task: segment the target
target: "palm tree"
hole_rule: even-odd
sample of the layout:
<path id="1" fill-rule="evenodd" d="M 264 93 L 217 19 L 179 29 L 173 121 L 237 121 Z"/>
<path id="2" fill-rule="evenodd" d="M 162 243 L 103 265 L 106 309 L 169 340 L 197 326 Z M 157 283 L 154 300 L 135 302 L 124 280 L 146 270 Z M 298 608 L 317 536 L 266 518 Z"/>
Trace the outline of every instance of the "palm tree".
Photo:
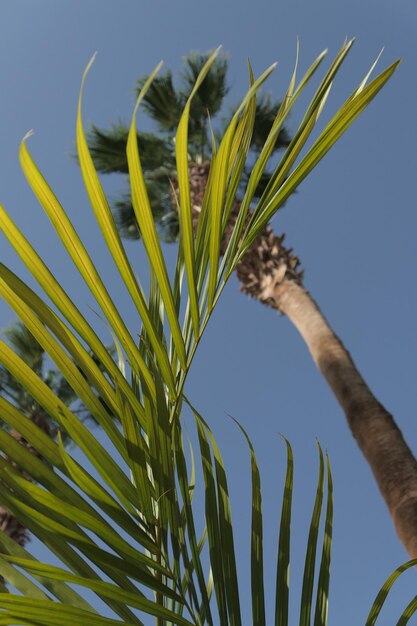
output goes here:
<path id="1" fill-rule="evenodd" d="M 192 53 L 184 58 L 179 87 L 174 86 L 172 73 L 169 69 L 155 78 L 144 96 L 142 106 L 156 126 L 158 134 L 139 132 L 138 139 L 142 166 L 151 206 L 162 240 L 169 242 L 175 241 L 179 234 L 179 223 L 175 197 L 177 188 L 175 149 L 175 134 L 185 105 L 197 78 L 211 54 Z M 198 217 L 208 179 L 212 147 L 211 132 L 217 139 L 231 118 L 217 120 L 228 92 L 227 79 L 228 59 L 220 55 L 214 62 L 191 102 L 188 135 L 189 165 L 191 204 L 194 210 L 194 222 Z M 119 121 L 106 131 L 92 124 L 88 136 L 88 142 L 95 166 L 99 172 L 128 174 L 126 151 L 129 127 Z M 260 94 L 257 99 L 254 123 L 250 146 L 252 159 L 258 154 L 264 145 L 281 103 L 272 99 L 269 94 Z M 114 214 L 121 236 L 126 239 L 140 239 L 140 233 L 132 203 L 130 192 L 126 193 L 114 203 Z M 272 147 L 271 156 L 288 145 L 291 139 L 283 126 L 279 131 Z M 259 181 L 254 197 L 260 197 L 271 174 L 265 171 Z M 250 159 L 245 166 L 241 182 L 242 187 L 247 183 L 250 170 Z M 147 78 L 138 79 L 135 92 L 139 94 Z"/>
<path id="2" fill-rule="evenodd" d="M 303 338 L 317 366 L 327 381 L 346 417 L 349 427 L 372 471 L 387 505 L 398 535 L 411 559 L 417 557 L 417 462 L 394 419 L 376 398 L 361 375 L 344 345 L 337 336 L 300 279 L 294 277 L 291 265 L 282 257 L 279 249 L 280 240 L 271 233 L 268 239 L 264 234 L 259 238 L 237 270 L 243 291 L 288 317 Z M 271 254 L 274 248 L 277 252 Z"/>
<path id="3" fill-rule="evenodd" d="M 370 391 L 343 345 L 326 322 L 317 305 L 303 287 L 303 272 L 297 256 L 283 245 L 284 236 L 275 236 L 271 227 L 267 226 L 241 258 L 236 268 L 242 291 L 286 315 L 298 329 L 345 413 L 350 428 L 374 474 L 399 536 L 411 558 L 417 557 L 417 500 L 414 495 L 417 487 L 417 463 L 393 419 Z M 183 84 L 178 90 L 174 87 L 171 71 L 155 79 L 143 99 L 143 107 L 156 125 L 161 135 L 139 134 L 138 138 L 145 175 L 151 181 L 152 205 L 156 219 L 169 224 L 169 240 L 177 234 L 178 214 L 175 209 L 180 195 L 174 168 L 173 140 L 183 107 L 199 72 L 208 58 L 207 53 L 184 58 L 184 67 L 180 75 Z M 220 112 L 223 99 L 228 92 L 226 81 L 227 59 L 217 59 L 195 95 L 190 111 L 190 142 L 189 171 L 191 203 L 194 229 L 196 230 L 210 171 L 208 128 L 209 121 Z M 104 173 L 127 171 L 126 148 L 128 129 L 120 124 L 107 131 L 92 127 L 89 136 L 89 145 L 97 169 Z M 249 164 L 265 143 L 281 105 L 264 96 L 257 101 Z M 128 194 L 123 201 L 115 202 L 115 212 L 121 235 L 130 238 L 138 238 L 140 234 Z M 272 172 L 264 171 L 252 198 L 266 205 L 273 199 L 275 188 Z M 224 254 L 242 203 L 234 200 L 220 250 Z M 270 154 L 285 147 L 290 154 L 299 138 L 290 139 L 281 126 Z M 249 177 L 247 168 L 241 182 L 245 187 Z M 144 79 L 139 79 L 138 90 L 144 85 Z"/>
<path id="4" fill-rule="evenodd" d="M 192 100 L 187 99 L 176 136 L 175 149 L 179 195 L 178 213 L 180 241 L 174 279 L 170 281 L 153 215 L 138 149 L 135 110 L 129 132 L 127 154 L 133 208 L 149 261 L 149 294 L 145 294 L 130 263 L 89 152 L 82 120 L 81 95 L 77 123 L 77 148 L 82 175 L 95 216 L 142 325 L 138 344 L 136 327 L 132 334 L 69 218 L 29 153 L 25 139 L 20 150 L 21 165 L 28 181 L 108 323 L 119 351 L 116 364 L 91 325 L 1 205 L 0 227 L 52 304 L 54 309 L 9 269 L 0 263 L 0 293 L 55 364 L 76 395 L 102 428 L 100 442 L 46 382 L 4 341 L 0 340 L 0 363 L 60 428 L 56 442 L 12 403 L 3 402 L 2 420 L 20 432 L 39 454 L 39 458 L 5 431 L 0 429 L 0 502 L 56 555 L 62 566 L 43 564 L 4 533 L 0 533 L 0 572 L 20 594 L 0 593 L 0 623 L 59 626 L 72 623 L 105 626 L 121 624 L 143 626 L 143 615 L 155 616 L 157 626 L 176 624 L 183 626 L 240 626 L 242 621 L 231 512 L 225 467 L 217 444 L 209 426 L 184 394 L 184 385 L 196 351 L 215 306 L 230 275 L 265 228 L 273 212 L 298 185 L 387 81 L 397 67 L 395 62 L 366 86 L 363 82 L 291 173 L 294 160 L 317 120 L 332 81 L 351 44 L 345 43 L 322 82 L 299 127 L 297 145 L 281 159 L 251 216 L 247 214 L 282 125 L 293 104 L 320 65 L 323 54 L 314 63 L 298 85 L 291 82 L 267 140 L 253 168 L 223 255 L 220 251 L 236 191 L 243 177 L 255 115 L 255 94 L 273 68 L 253 80 L 213 155 L 195 235 L 193 231 L 189 184 L 188 115 Z M 332 490 L 330 469 L 320 452 L 319 478 L 307 548 L 300 608 L 300 623 L 311 624 L 315 594 L 314 625 L 326 626 L 332 515 Z M 259 473 L 251 441 L 243 430 L 250 452 L 252 485 L 251 574 L 253 624 L 266 625 L 263 579 L 262 504 Z M 278 549 L 275 624 L 288 626 L 288 582 L 293 458 L 287 443 L 288 459 Z M 380 592 L 367 620 L 367 626 L 374 624 L 388 591 L 400 573 L 417 562 L 412 561 L 398 569 Z M 183 410 L 186 404 L 194 418 L 197 433 L 192 443 L 198 454 L 189 453 L 182 430 Z M 192 497 L 196 490 L 195 460 L 200 460 L 205 504 L 203 521 L 198 519 Z M 105 617 L 74 586 L 88 589 L 108 605 L 119 620 Z M 316 557 L 326 472 L 327 490 L 324 536 L 316 580 Z M 190 97 L 194 96 L 216 58 L 214 53 L 203 66 Z M 66 433 L 78 447 L 77 459 L 63 446 L 61 433 Z M 413 600 L 402 614 L 401 624 L 417 609 Z M 145 97 L 155 73 L 144 83 L 137 103 Z M 183 275 L 189 284 L 183 290 Z"/>

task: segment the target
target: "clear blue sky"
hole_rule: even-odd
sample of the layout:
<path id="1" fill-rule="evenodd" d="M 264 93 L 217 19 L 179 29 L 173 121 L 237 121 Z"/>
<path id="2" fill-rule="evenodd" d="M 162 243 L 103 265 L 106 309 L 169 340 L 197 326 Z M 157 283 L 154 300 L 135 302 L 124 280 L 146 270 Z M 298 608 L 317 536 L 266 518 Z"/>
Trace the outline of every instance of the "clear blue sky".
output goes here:
<path id="1" fill-rule="evenodd" d="M 131 116 L 135 78 L 151 71 L 161 58 L 174 70 L 180 66 L 181 56 L 192 50 L 207 50 L 222 44 L 230 57 L 231 101 L 244 94 L 247 82 L 247 56 L 258 73 L 274 61 L 280 62 L 268 86 L 276 97 L 282 95 L 293 67 L 297 35 L 301 43 L 301 70 L 325 48 L 334 56 L 347 34 L 358 38 L 332 90 L 324 120 L 356 86 L 384 45 L 380 69 L 401 55 L 403 62 L 393 79 L 274 220 L 274 229 L 286 232 L 289 244 L 294 247 L 306 268 L 306 285 L 344 342 L 379 399 L 394 414 L 411 447 L 417 451 L 416 370 L 417 338 L 415 330 L 417 303 L 415 283 L 417 219 L 415 195 L 417 128 L 417 9 L 413 0 L 288 1 L 184 0 L 36 0 L 2 0 L 0 7 L 2 34 L 0 41 L 0 199 L 68 288 L 78 289 L 81 304 L 89 300 L 74 278 L 19 169 L 17 153 L 20 140 L 31 127 L 36 131 L 29 148 L 110 278 L 102 244 L 97 236 L 77 167 L 69 156 L 74 147 L 76 105 L 82 72 L 94 51 L 99 53 L 88 80 L 84 105 L 84 118 L 103 126 Z M 335 487 L 333 570 L 330 603 L 330 623 L 339 626 L 362 624 L 378 588 L 393 569 L 406 559 L 376 486 L 349 432 L 339 408 L 313 364 L 302 341 L 288 321 L 240 295 L 233 279 L 206 334 L 187 391 L 218 436 L 231 474 L 238 542 L 243 554 L 249 520 L 249 469 L 246 446 L 226 414 L 239 418 L 252 437 L 262 470 L 266 524 L 267 590 L 272 598 L 277 520 L 283 480 L 284 448 L 279 432 L 291 439 L 295 455 L 294 562 L 291 573 L 297 591 L 317 468 L 316 437 L 331 456 Z M 416 591 L 416 571 L 400 580 L 380 624 L 391 626 Z M 26 276 L 12 251 L 1 239 L 1 260 Z M 13 321 L 13 314 L 0 301 L 0 328 Z M 248 584 L 248 561 L 244 554 L 240 561 L 244 591 Z M 122 186 L 121 179 L 104 183 L 113 197 Z M 130 250 L 140 265 L 144 253 L 132 244 Z M 297 125 L 295 115 L 289 129 Z"/>

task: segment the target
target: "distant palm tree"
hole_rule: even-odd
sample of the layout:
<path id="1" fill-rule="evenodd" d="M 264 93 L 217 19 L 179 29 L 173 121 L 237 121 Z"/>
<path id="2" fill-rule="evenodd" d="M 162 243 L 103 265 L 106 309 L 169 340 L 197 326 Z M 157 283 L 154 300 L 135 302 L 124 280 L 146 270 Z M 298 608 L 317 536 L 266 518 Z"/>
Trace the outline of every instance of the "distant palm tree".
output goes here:
<path id="1" fill-rule="evenodd" d="M 267 225 L 235 268 L 242 291 L 286 315 L 297 327 L 345 413 L 349 426 L 372 470 L 391 514 L 398 533 L 410 556 L 417 557 L 417 463 L 392 417 L 372 394 L 340 340 L 327 323 L 317 305 L 303 286 L 303 271 L 295 254 L 283 245 L 284 235 L 276 236 Z M 208 54 L 193 54 L 184 58 L 184 65 L 180 75 L 181 87 L 176 90 L 170 70 L 155 79 L 144 97 L 142 106 L 157 125 L 158 135 L 139 133 L 138 138 L 142 164 L 154 213 L 167 242 L 176 239 L 178 232 L 178 215 L 176 210 L 180 197 L 175 170 L 174 137 L 183 107 L 201 69 L 208 58 Z M 210 171 L 210 123 L 219 112 L 228 90 L 226 82 L 227 61 L 224 57 L 216 60 L 192 101 L 189 126 L 189 171 L 191 203 L 194 228 L 197 226 Z M 126 149 L 128 129 L 119 123 L 106 132 L 94 126 L 90 129 L 89 144 L 96 168 L 103 173 L 128 172 Z M 258 97 L 250 152 L 255 155 L 264 145 L 275 119 L 280 104 L 264 96 Z M 116 219 L 123 237 L 137 239 L 140 235 L 129 195 L 115 204 Z M 273 197 L 273 180 L 266 169 L 253 196 L 254 200 L 261 198 L 265 205 Z M 235 199 L 220 248 L 221 255 L 225 252 L 242 203 Z M 277 137 L 273 151 L 293 145 L 286 131 L 282 130 Z M 146 79 L 140 79 L 137 88 L 139 92 Z M 243 176 L 241 183 L 247 183 L 247 176 Z M 249 158 L 249 167 L 254 159 Z"/>
<path id="2" fill-rule="evenodd" d="M 163 240 L 171 242 L 178 238 L 179 225 L 173 191 L 177 189 L 174 135 L 186 102 L 199 74 L 211 54 L 192 53 L 184 58 L 184 63 L 180 75 L 180 87 L 175 87 L 170 69 L 154 79 L 144 98 L 142 106 L 155 124 L 158 134 L 139 132 L 138 139 L 142 166 L 153 212 Z M 224 56 L 216 59 L 191 103 L 188 142 L 190 177 L 191 205 L 197 212 L 201 206 L 207 182 L 211 156 L 212 131 L 217 138 L 226 124 L 226 118 L 217 120 L 229 90 L 227 83 L 228 59 Z M 119 173 L 128 174 L 126 147 L 129 128 L 120 121 L 106 131 L 93 125 L 89 131 L 88 142 L 96 169 L 103 173 Z M 258 96 L 251 145 L 252 161 L 264 144 L 281 103 L 273 100 L 266 94 Z M 115 216 L 122 237 L 129 239 L 139 239 L 140 235 L 130 195 L 127 190 L 123 197 L 115 202 Z M 275 142 L 273 153 L 287 146 L 291 140 L 284 127 L 279 133 Z M 271 176 L 266 171 L 260 181 L 254 197 L 259 197 Z M 138 80 L 136 91 L 140 92 L 147 77 Z M 246 182 L 250 171 L 250 160 L 242 180 L 242 185 Z"/>
<path id="3" fill-rule="evenodd" d="M 10 328 L 2 331 L 12 349 L 67 407 L 83 421 L 94 419 L 84 404 L 80 400 L 63 375 L 56 369 L 48 366 L 48 358 L 46 352 L 25 326 L 17 320 Z M 21 414 L 31 421 L 50 437 L 56 441 L 59 429 L 58 424 L 32 396 L 24 387 L 4 366 L 0 364 L 0 406 L 4 409 L 4 403 L 8 403 L 19 410 Z M 30 536 L 24 526 L 5 508 L 0 506 L 0 529 L 24 547 Z M 38 453 L 17 430 L 8 428 L 2 423 L 0 414 L 0 425 L 7 429 L 13 437 L 38 457 Z M 61 430 L 61 438 L 65 444 L 69 444 L 70 440 L 67 434 Z"/>

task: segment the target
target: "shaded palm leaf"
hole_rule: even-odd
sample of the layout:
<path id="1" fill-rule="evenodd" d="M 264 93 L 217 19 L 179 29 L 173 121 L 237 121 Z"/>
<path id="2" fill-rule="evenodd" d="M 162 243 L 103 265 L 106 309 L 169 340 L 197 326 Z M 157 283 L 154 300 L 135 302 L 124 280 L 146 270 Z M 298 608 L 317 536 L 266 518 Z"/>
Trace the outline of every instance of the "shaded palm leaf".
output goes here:
<path id="1" fill-rule="evenodd" d="M 107 130 L 100 129 L 93 124 L 87 135 L 91 155 L 98 171 L 105 173 L 128 173 L 128 167 L 126 153 L 127 138 L 129 130 L 121 121 Z M 172 150 L 168 148 L 166 141 L 154 135 L 147 133 L 139 133 L 138 140 L 141 150 L 142 162 L 144 169 L 154 171 L 159 168 L 164 164 L 166 168 L 172 157 Z"/>
<path id="2" fill-rule="evenodd" d="M 176 241 L 178 234 L 178 217 L 172 207 L 172 200 L 170 178 L 174 173 L 174 162 L 172 146 L 166 141 L 148 133 L 140 133 L 137 138 L 141 153 L 141 160 L 147 182 L 147 186 L 152 210 L 158 225 L 163 240 L 169 242 Z M 128 173 L 128 166 L 126 154 L 128 128 L 121 123 L 108 130 L 102 130 L 93 125 L 87 135 L 88 144 L 95 166 L 98 171 L 105 173 Z M 115 219 L 121 236 L 126 239 L 135 240 L 140 238 L 140 232 L 134 212 L 130 193 L 126 192 L 114 202 L 115 212 Z"/>
<path id="3" fill-rule="evenodd" d="M 124 124 L 120 122 L 117 124 L 112 125 L 110 129 L 106 130 L 99 129 L 96 125 L 92 125 L 88 134 L 88 138 L 91 155 L 98 171 L 105 173 L 128 173 L 127 161 L 125 151 L 126 147 L 128 130 Z"/>
<path id="4" fill-rule="evenodd" d="M 227 80 L 228 60 L 225 56 L 218 56 L 196 92 L 190 115 L 191 118 L 200 116 L 206 119 L 208 113 L 212 119 L 221 109 L 225 96 L 229 93 L 229 88 L 226 81 Z M 180 79 L 182 83 L 181 92 L 185 98 L 188 98 L 204 66 L 210 58 L 212 51 L 204 53 L 193 52 L 184 58 L 184 65 L 180 73 Z"/>
<path id="5" fill-rule="evenodd" d="M 173 84 L 172 72 L 168 70 L 163 74 L 156 77 L 143 100 L 143 107 L 152 119 L 157 123 L 161 130 L 172 132 L 177 126 L 182 111 L 183 103 L 182 99 L 176 91 Z M 143 77 L 137 80 L 136 91 L 138 96 L 149 77 Z"/>
<path id="6" fill-rule="evenodd" d="M 277 115 L 281 104 L 280 100 L 273 101 L 271 94 L 261 94 L 257 99 L 255 117 L 251 145 L 255 152 L 259 152 L 264 146 Z M 287 130 L 284 128 L 280 130 L 273 147 L 273 152 L 289 145 L 291 138 Z"/>
<path id="7" fill-rule="evenodd" d="M 198 89 L 192 101 L 190 109 L 189 132 L 189 140 L 190 152 L 200 156 L 200 160 L 204 161 L 206 151 L 210 144 L 208 135 L 209 119 L 213 120 L 220 111 L 225 97 L 229 90 L 226 81 L 228 65 L 227 57 L 217 57 Z M 211 51 L 204 54 L 194 52 L 184 58 L 184 66 L 180 74 L 181 85 L 180 92 L 186 100 L 190 94 L 203 67 L 210 57 Z"/>
<path id="8" fill-rule="evenodd" d="M 4 329 L 4 334 L 18 355 L 30 366 L 32 370 L 38 373 L 42 371 L 44 356 L 44 351 L 42 348 L 25 326 L 21 322 L 17 322 L 13 326 L 5 330 Z"/>
<path id="9" fill-rule="evenodd" d="M 155 181 L 146 177 L 150 204 L 162 240 L 168 243 L 176 241 L 178 237 L 179 228 L 178 213 L 172 210 L 172 193 L 170 188 L 168 179 Z M 114 203 L 116 209 L 115 214 L 116 223 L 120 233 L 123 238 L 131 240 L 135 240 L 140 239 L 140 232 L 133 207 L 130 194 L 126 194 Z"/>

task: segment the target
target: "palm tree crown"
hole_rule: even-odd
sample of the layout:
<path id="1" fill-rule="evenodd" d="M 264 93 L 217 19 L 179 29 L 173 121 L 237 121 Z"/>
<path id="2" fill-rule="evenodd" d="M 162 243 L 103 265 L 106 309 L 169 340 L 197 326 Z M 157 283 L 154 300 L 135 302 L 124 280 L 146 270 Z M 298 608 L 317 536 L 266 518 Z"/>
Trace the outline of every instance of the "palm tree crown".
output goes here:
<path id="1" fill-rule="evenodd" d="M 176 181 L 175 151 L 174 138 L 181 115 L 198 76 L 210 57 L 210 53 L 192 53 L 185 57 L 179 80 L 179 86 L 174 85 L 173 73 L 169 70 L 154 79 L 143 99 L 142 106 L 155 125 L 158 134 L 138 132 L 138 140 L 142 166 L 152 209 L 159 228 L 161 238 L 169 242 L 177 239 L 179 228 L 178 217 L 172 194 L 172 186 Z M 207 163 L 211 157 L 212 137 L 216 138 L 225 126 L 225 119 L 217 119 L 229 90 L 227 82 L 228 58 L 220 55 L 214 62 L 191 102 L 188 135 L 188 149 L 190 165 Z M 106 131 L 92 125 L 88 137 L 89 147 L 97 170 L 103 173 L 128 173 L 126 150 L 129 128 L 119 121 Z M 251 154 L 259 152 L 265 142 L 281 103 L 272 99 L 268 94 L 260 94 L 257 99 L 256 113 L 251 143 Z M 125 192 L 115 203 L 115 215 L 121 235 L 127 239 L 138 239 L 140 235 L 129 192 Z M 278 135 L 273 152 L 288 145 L 289 137 L 286 130 L 282 129 Z M 270 177 L 269 173 L 265 172 L 259 183 L 255 197 L 259 197 Z M 138 79 L 135 92 L 140 92 L 147 78 Z M 201 182 L 202 196 L 207 179 L 205 174 Z M 220 131 L 215 131 L 216 121 Z M 243 175 L 242 184 L 246 181 Z"/>

